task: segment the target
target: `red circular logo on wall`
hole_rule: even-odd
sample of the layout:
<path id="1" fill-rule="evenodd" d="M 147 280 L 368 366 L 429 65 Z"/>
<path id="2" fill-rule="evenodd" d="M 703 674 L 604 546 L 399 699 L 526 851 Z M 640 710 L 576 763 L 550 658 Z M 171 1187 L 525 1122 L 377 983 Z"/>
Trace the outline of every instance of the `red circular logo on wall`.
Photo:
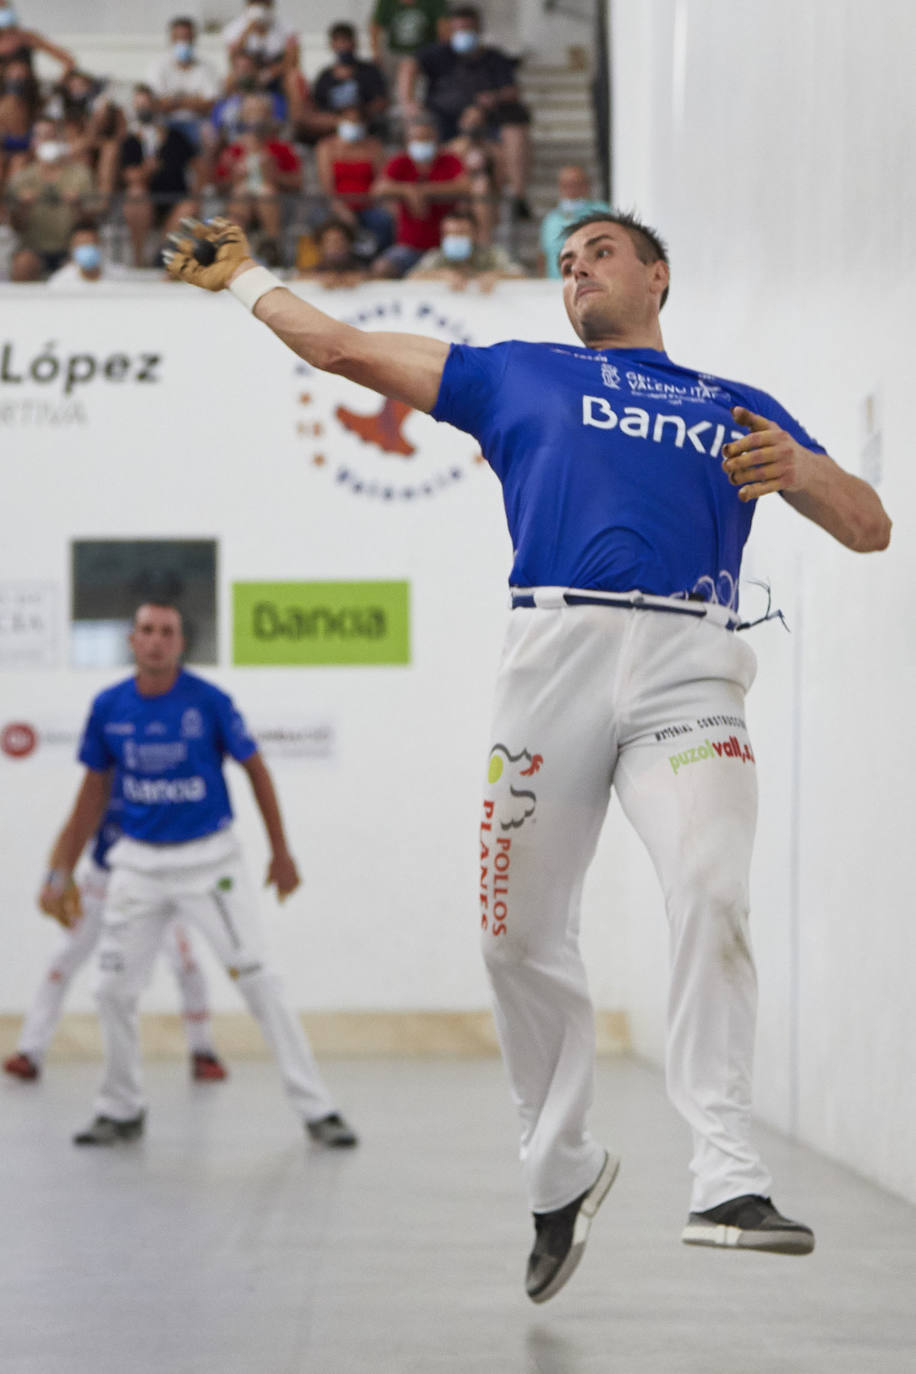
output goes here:
<path id="1" fill-rule="evenodd" d="M 37 747 L 38 737 L 36 730 L 29 724 L 22 722 L 12 722 L 3 727 L 0 733 L 0 749 L 5 754 L 13 758 L 23 758 L 29 755 Z"/>

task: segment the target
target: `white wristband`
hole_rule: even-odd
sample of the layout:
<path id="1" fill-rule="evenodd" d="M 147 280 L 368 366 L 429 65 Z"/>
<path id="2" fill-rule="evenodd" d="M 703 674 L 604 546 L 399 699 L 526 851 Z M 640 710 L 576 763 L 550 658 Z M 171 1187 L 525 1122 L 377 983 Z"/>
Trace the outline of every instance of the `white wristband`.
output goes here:
<path id="1" fill-rule="evenodd" d="M 229 290 L 249 311 L 253 311 L 255 305 L 260 298 L 268 292 L 283 285 L 280 279 L 264 267 L 257 266 L 241 274 L 230 283 Z"/>

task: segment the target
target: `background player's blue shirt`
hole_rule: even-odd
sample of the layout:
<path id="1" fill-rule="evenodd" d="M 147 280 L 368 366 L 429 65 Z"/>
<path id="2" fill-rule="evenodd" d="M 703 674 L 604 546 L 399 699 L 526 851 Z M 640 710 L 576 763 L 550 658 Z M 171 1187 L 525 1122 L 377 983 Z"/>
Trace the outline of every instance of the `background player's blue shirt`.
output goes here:
<path id="1" fill-rule="evenodd" d="M 755 502 L 743 503 L 721 468 L 722 445 L 748 431 L 737 428 L 729 410 L 739 404 L 778 423 L 805 447 L 824 451 L 770 395 L 747 386 L 679 366 L 655 349 L 591 350 L 586 347 L 512 341 L 486 348 L 452 345 L 432 415 L 474 435 L 500 481 L 515 556 L 509 582 L 516 587 L 561 586 L 670 596 L 695 594 L 736 607 L 741 554 L 750 530 Z"/>
<path id="2" fill-rule="evenodd" d="M 78 755 L 80 761 L 96 772 L 116 768 L 123 801 L 119 824 L 126 836 L 151 844 L 181 843 L 204 837 L 227 826 L 233 817 L 222 766 L 226 753 L 242 763 L 256 751 L 256 745 L 228 694 L 183 669 L 169 692 L 151 697 L 140 695 L 132 677 L 98 694 L 93 703 Z"/>

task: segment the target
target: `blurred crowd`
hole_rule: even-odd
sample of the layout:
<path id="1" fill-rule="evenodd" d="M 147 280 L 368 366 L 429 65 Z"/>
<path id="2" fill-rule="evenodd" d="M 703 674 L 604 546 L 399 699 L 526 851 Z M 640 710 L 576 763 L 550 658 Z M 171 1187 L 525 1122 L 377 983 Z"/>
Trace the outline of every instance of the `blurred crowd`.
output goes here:
<path id="1" fill-rule="evenodd" d="M 497 224 L 531 219 L 527 193 L 531 157 L 530 115 L 517 84 L 515 58 L 486 40 L 478 7 L 439 0 L 377 0 L 366 37 L 368 55 L 360 54 L 360 35 L 348 21 L 331 23 L 327 64 L 310 84 L 302 72 L 298 39 L 272 0 L 246 3 L 221 34 L 225 60 L 221 71 L 199 53 L 196 23 L 180 14 L 169 23 L 161 56 L 134 87 L 81 70 L 72 54 L 22 23 L 16 5 L 0 0 L 0 192 L 3 222 L 12 233 L 7 276 L 14 281 L 71 284 L 117 274 L 117 267 L 156 267 L 165 238 L 185 216 L 227 215 L 246 227 L 260 261 L 335 285 L 410 275 L 436 276 L 458 289 L 473 277 L 484 290 L 502 277 L 525 274 L 496 240 Z M 565 168 L 576 195 L 561 195 L 557 213 L 575 214 L 592 205 L 583 168 Z M 34 62 L 39 53 L 60 69 L 51 81 L 38 80 Z M 540 270 L 550 270 L 550 250 L 541 253 Z"/>

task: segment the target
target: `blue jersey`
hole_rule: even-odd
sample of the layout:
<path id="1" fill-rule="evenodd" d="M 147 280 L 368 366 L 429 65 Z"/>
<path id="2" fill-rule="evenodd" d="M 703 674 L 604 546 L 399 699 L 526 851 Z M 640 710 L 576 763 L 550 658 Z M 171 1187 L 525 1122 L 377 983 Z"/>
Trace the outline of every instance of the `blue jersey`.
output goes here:
<path id="1" fill-rule="evenodd" d="M 509 582 L 516 587 L 558 586 L 676 596 L 693 595 L 736 607 L 739 570 L 756 503 L 743 503 L 721 468 L 723 444 L 748 432 L 736 427 L 730 409 L 739 404 L 778 423 L 805 447 L 824 451 L 770 395 L 747 386 L 683 368 L 655 349 L 593 350 L 578 346 L 512 341 L 486 348 L 452 345 L 432 415 L 474 435 L 500 482 L 515 556 Z"/>
<path id="2" fill-rule="evenodd" d="M 211 684 L 183 670 L 172 687 L 164 695 L 142 696 L 133 677 L 117 684 L 95 697 L 79 751 L 79 761 L 97 772 L 115 768 L 123 802 L 119 823 L 125 836 L 151 844 L 177 844 L 201 838 L 224 828 L 233 818 L 223 771 L 223 760 L 227 753 L 241 763 L 256 752 L 256 745 L 229 696 Z"/>

